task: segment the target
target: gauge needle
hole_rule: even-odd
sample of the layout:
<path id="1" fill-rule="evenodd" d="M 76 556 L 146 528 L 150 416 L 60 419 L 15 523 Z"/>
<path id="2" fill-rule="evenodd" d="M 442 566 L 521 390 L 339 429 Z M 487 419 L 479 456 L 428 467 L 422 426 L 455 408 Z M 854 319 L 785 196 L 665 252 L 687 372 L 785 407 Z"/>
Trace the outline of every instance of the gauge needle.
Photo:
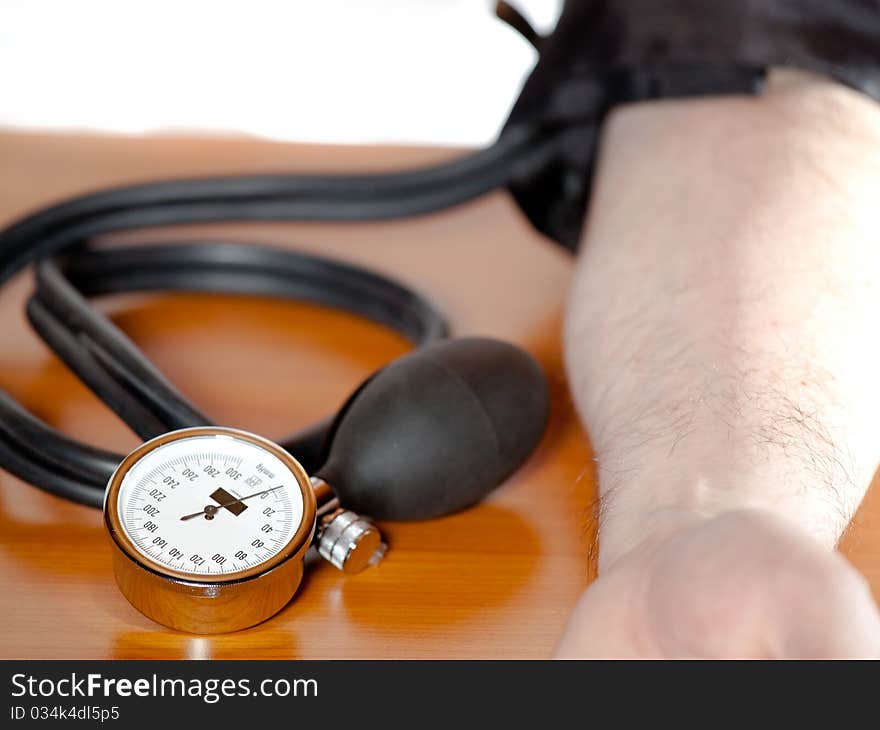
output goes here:
<path id="1" fill-rule="evenodd" d="M 184 521 L 189 520 L 202 515 L 213 517 L 214 514 L 221 509 L 244 501 L 252 498 L 266 494 L 281 488 L 284 485 L 280 485 L 273 488 L 268 489 L 242 497 L 217 505 L 208 505 L 201 511 L 183 516 L 179 520 Z"/>

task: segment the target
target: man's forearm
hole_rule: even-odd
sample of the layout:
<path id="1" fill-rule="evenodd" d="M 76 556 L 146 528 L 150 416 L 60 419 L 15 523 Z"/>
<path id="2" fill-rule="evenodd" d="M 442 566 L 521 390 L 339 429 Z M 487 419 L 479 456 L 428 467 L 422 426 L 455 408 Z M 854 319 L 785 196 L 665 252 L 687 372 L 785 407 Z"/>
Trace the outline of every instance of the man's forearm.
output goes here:
<path id="1" fill-rule="evenodd" d="M 872 101 L 827 82 L 799 77 L 777 77 L 765 98 L 667 102 L 622 108 L 606 124 L 594 194 L 566 324 L 567 359 L 575 400 L 589 431 L 598 462 L 602 504 L 600 518 L 600 570 L 642 541 L 690 519 L 744 507 L 765 508 L 792 519 L 830 547 L 837 541 L 864 495 L 880 458 L 880 437 L 872 426 L 880 405 L 880 352 L 876 341 L 880 311 L 880 112 Z"/>

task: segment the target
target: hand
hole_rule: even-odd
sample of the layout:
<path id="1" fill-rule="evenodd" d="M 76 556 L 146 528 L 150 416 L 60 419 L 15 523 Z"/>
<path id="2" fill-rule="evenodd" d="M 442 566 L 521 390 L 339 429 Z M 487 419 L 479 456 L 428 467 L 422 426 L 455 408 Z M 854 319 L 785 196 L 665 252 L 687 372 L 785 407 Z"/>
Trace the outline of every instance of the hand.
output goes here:
<path id="1" fill-rule="evenodd" d="M 880 301 L 876 203 L 880 196 L 880 105 L 828 80 L 803 74 L 773 73 L 762 97 L 709 97 L 620 107 L 603 128 L 600 161 L 566 321 L 566 356 L 573 397 L 590 436 L 600 490 L 600 579 L 587 591 L 558 650 L 562 656 L 865 656 L 880 652 L 878 614 L 863 581 L 833 549 L 860 504 L 880 462 L 875 424 L 880 402 L 880 348 L 872 334 Z"/>
<path id="2" fill-rule="evenodd" d="M 727 658 L 825 658 L 880 657 L 880 616 L 865 579 L 838 553 L 827 550 L 807 534 L 769 512 L 742 510 L 710 518 L 695 518 L 661 537 L 649 539 L 614 563 L 582 596 L 556 652 L 560 658 L 605 657 Z"/>

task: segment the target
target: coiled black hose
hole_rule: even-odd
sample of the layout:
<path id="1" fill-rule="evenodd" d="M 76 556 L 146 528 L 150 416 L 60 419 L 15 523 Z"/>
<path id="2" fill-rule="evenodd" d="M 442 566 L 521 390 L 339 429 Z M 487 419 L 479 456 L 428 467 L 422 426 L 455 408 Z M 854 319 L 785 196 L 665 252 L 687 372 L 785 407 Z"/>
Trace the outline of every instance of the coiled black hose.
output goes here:
<path id="1" fill-rule="evenodd" d="M 88 304 L 87 297 L 135 291 L 190 291 L 245 294 L 304 300 L 351 311 L 397 330 L 418 347 L 447 335 L 445 318 L 419 294 L 379 274 L 325 258 L 261 246 L 203 241 L 97 250 L 89 247 L 92 238 L 110 233 L 172 225 L 242 221 L 361 221 L 414 216 L 454 206 L 536 172 L 554 159 L 556 138 L 523 129 L 509 129 L 492 147 L 450 162 L 419 170 L 369 175 L 270 175 L 166 181 L 100 191 L 61 202 L 31 214 L 0 232 L 0 284 L 36 261 L 36 289 L 28 304 L 28 317 L 35 330 L 59 356 L 135 433 L 145 439 L 176 428 L 209 424 L 211 420 L 187 400 L 110 320 Z M 0 467 L 49 492 L 83 504 L 101 507 L 106 483 L 122 456 L 76 441 L 36 418 L 0 389 Z M 280 442 L 310 470 L 320 466 L 331 418 Z"/>

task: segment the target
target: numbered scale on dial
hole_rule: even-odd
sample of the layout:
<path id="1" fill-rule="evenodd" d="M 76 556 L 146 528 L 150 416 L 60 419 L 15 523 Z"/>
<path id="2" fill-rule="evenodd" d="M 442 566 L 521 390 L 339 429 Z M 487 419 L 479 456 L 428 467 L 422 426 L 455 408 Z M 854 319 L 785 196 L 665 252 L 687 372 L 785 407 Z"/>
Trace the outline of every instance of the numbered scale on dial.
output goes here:
<path id="1" fill-rule="evenodd" d="M 367 520 L 340 508 L 329 487 L 320 480 L 311 480 L 301 465 L 280 446 L 258 436 L 233 429 L 206 427 L 177 430 L 144 443 L 123 460 L 109 481 L 105 499 L 104 518 L 113 549 L 115 579 L 126 598 L 146 616 L 173 628 L 196 633 L 228 632 L 251 626 L 277 613 L 293 596 L 303 576 L 303 557 L 317 533 L 316 547 L 321 555 L 345 572 L 357 572 L 380 558 L 385 549 L 378 532 Z"/>
<path id="2" fill-rule="evenodd" d="M 248 570 L 278 554 L 288 543 L 302 522 L 304 500 L 296 476 L 290 467 L 263 446 L 231 435 L 205 435 L 170 442 L 157 448 L 131 468 L 122 481 L 119 497 L 119 520 L 126 535 L 144 558 L 173 571 L 201 576 L 226 575 Z"/>

